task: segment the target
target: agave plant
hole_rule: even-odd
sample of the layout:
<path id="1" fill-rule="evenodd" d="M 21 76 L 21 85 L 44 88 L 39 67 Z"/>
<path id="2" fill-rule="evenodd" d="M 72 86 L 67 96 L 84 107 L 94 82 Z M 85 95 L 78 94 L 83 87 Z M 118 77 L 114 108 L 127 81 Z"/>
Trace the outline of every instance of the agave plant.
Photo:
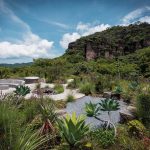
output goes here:
<path id="1" fill-rule="evenodd" d="M 119 85 L 115 87 L 114 92 L 116 94 L 121 94 L 123 91 L 122 87 Z"/>
<path id="2" fill-rule="evenodd" d="M 86 115 L 89 117 L 95 117 L 99 115 L 100 115 L 100 111 L 99 113 L 100 107 L 98 107 L 98 104 L 93 104 L 90 100 L 90 103 L 86 103 L 85 106 Z"/>
<path id="3" fill-rule="evenodd" d="M 101 110 L 104 111 L 109 111 L 107 112 L 119 110 L 119 102 L 115 100 L 111 99 L 105 99 L 100 102 L 102 103 L 99 103 L 101 107 Z"/>
<path id="4" fill-rule="evenodd" d="M 14 91 L 17 96 L 23 96 L 23 97 L 30 93 L 30 91 L 31 91 L 29 87 L 27 86 L 19 85 L 21 86 L 17 86 L 15 91 Z"/>
<path id="5" fill-rule="evenodd" d="M 99 103 L 100 106 L 97 106 L 98 104 L 93 104 L 90 102 L 91 103 L 86 103 L 85 107 L 86 115 L 89 117 L 96 117 L 94 118 L 102 122 L 107 123 L 107 125 L 106 129 L 108 129 L 109 126 L 112 125 L 114 129 L 114 133 L 115 131 L 114 135 L 116 136 L 116 128 L 114 124 L 111 120 L 110 113 L 111 111 L 115 111 L 119 109 L 119 103 L 116 101 L 112 99 L 104 99 L 106 100 L 102 100 L 101 103 Z M 100 113 L 100 111 L 106 111 L 108 112 L 109 120 L 104 120 L 99 117 Z"/>
<path id="6" fill-rule="evenodd" d="M 69 145 L 70 149 L 77 147 L 81 144 L 81 141 L 86 134 L 88 133 L 89 129 L 88 125 L 85 124 L 85 117 L 82 115 L 81 115 L 77 117 L 75 112 L 71 115 L 73 116 L 67 115 L 66 116 L 66 117 L 62 119 L 58 120 L 58 126 L 60 130 L 62 137 L 64 137 L 67 142 Z"/>
<path id="7" fill-rule="evenodd" d="M 132 81 L 131 84 L 130 82 L 128 86 L 130 90 L 135 91 L 139 88 L 139 83 L 135 81 Z"/>
<path id="8" fill-rule="evenodd" d="M 99 103 L 101 107 L 102 112 L 103 111 L 107 111 L 108 112 L 109 120 L 107 124 L 107 128 L 108 128 L 110 124 L 114 127 L 115 133 L 115 137 L 116 135 L 116 128 L 112 121 L 111 122 L 110 112 L 112 111 L 116 111 L 120 109 L 119 106 L 120 106 L 118 101 L 111 99 L 104 99 L 106 100 L 102 100 L 101 103 Z"/>

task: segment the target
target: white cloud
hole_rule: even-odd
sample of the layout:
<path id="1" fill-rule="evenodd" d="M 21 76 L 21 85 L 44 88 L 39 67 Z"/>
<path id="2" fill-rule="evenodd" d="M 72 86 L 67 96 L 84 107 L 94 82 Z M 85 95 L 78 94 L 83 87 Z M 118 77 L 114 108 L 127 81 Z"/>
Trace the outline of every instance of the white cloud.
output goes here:
<path id="1" fill-rule="evenodd" d="M 80 37 L 85 36 L 92 34 L 94 34 L 96 32 L 100 32 L 108 28 L 109 27 L 111 26 L 107 24 L 105 24 L 95 25 L 95 26 L 89 23 L 85 24 L 81 22 L 79 22 L 76 27 L 76 32 L 72 33 L 68 33 L 64 34 L 61 40 L 60 39 L 60 44 L 62 48 L 66 49 L 68 48 L 68 44 L 71 42 L 73 42 L 80 38 Z"/>
<path id="2" fill-rule="evenodd" d="M 150 16 L 145 16 L 143 17 L 142 17 L 138 20 L 141 22 L 145 22 L 150 23 Z"/>
<path id="3" fill-rule="evenodd" d="M 142 15 L 146 12 L 149 12 L 150 11 L 150 7 L 149 6 L 145 6 L 147 7 L 140 8 L 133 11 L 132 11 L 122 18 L 122 21 L 124 25 L 127 25 L 136 21 L 140 21 L 140 18 L 144 16 Z"/>
<path id="4" fill-rule="evenodd" d="M 3 41 L 0 42 L 0 58 L 4 58 L 19 57 L 28 57 L 32 58 L 52 56 L 54 55 L 49 52 L 53 46 L 54 42 L 52 41 L 48 41 L 47 39 L 43 39 L 41 38 L 37 35 L 33 33 L 32 32 L 30 27 L 27 23 L 22 20 L 10 9 L 7 6 L 4 2 L 3 0 L 0 0 L 0 11 L 6 16 L 14 23 L 20 26 L 24 31 L 22 35 L 23 36 L 23 40 L 15 42 Z"/>
<path id="5" fill-rule="evenodd" d="M 89 27 L 87 31 L 82 34 L 82 36 L 86 36 L 92 34 L 94 34 L 96 32 L 100 32 L 105 30 L 111 26 L 107 24 L 100 24 L 102 25 L 98 25 L 93 27 Z"/>
<path id="6" fill-rule="evenodd" d="M 81 35 L 79 33 L 75 32 L 73 33 L 68 33 L 64 34 L 60 42 L 61 47 L 65 49 L 67 48 L 69 43 L 72 42 L 73 42 L 81 37 Z"/>
<path id="7" fill-rule="evenodd" d="M 85 24 L 81 22 L 80 21 L 77 25 L 76 30 L 78 31 L 82 31 L 80 32 L 88 30 L 89 26 L 89 23 Z"/>
<path id="8" fill-rule="evenodd" d="M 24 41 L 20 41 L 19 43 L 13 43 L 6 41 L 0 42 L 0 58 L 4 58 L 19 57 L 29 57 L 33 58 L 44 57 L 49 55 L 47 51 L 47 50 L 52 48 L 53 44 L 53 42 L 50 42 L 44 39 L 42 39 L 36 35 L 32 34 L 28 36 L 26 40 L 25 38 Z M 31 38 L 28 37 L 32 36 L 31 37 Z"/>
<path id="9" fill-rule="evenodd" d="M 64 29 L 68 29 L 69 27 L 69 26 L 63 23 L 53 21 L 48 23 L 55 25 Z"/>

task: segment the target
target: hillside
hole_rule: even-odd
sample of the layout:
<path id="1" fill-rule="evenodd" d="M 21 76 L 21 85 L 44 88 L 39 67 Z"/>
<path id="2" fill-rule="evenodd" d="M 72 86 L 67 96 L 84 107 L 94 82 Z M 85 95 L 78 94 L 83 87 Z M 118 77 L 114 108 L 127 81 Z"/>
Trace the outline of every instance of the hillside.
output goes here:
<path id="1" fill-rule="evenodd" d="M 138 49 L 144 48 L 145 47 L 150 46 L 150 24 L 146 23 L 142 23 L 138 24 L 135 24 L 127 26 L 115 26 L 104 31 L 95 33 L 95 34 L 80 38 L 75 42 L 70 43 L 66 52 L 67 55 L 74 55 L 76 58 L 79 54 L 81 58 L 81 55 L 87 60 L 95 59 L 101 57 L 107 58 L 111 58 L 111 59 L 115 57 L 129 54 L 134 52 Z"/>

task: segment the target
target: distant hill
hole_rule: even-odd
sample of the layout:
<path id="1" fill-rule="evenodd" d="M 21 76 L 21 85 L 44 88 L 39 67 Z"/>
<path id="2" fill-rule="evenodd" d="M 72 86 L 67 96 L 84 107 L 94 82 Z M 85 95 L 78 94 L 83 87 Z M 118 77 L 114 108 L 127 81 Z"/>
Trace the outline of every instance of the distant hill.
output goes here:
<path id="1" fill-rule="evenodd" d="M 109 58 L 111 59 L 117 56 L 122 56 L 135 52 L 136 50 L 144 48 L 150 46 L 150 24 L 146 23 L 136 23 L 138 24 L 134 24 L 127 26 L 115 26 L 108 29 L 104 31 L 95 33 L 95 34 L 84 37 L 81 38 L 74 42 L 70 43 L 67 50 L 65 55 L 72 55 L 72 57 L 83 56 L 86 60 L 90 60 L 95 59 L 100 57 Z"/>
<path id="2" fill-rule="evenodd" d="M 16 67 L 20 67 L 29 66 L 33 64 L 34 63 L 31 62 L 27 63 L 22 63 L 8 64 L 0 64 L 0 67 L 13 67 L 11 68 Z"/>

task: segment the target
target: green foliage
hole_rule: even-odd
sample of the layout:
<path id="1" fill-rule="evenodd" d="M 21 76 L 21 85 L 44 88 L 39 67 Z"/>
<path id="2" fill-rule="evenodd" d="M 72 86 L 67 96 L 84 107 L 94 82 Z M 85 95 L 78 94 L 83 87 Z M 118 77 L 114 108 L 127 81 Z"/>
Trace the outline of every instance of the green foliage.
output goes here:
<path id="1" fill-rule="evenodd" d="M 64 137 L 67 143 L 69 144 L 70 148 L 77 147 L 80 145 L 82 140 L 87 133 L 88 133 L 89 129 L 88 125 L 85 124 L 85 117 L 83 116 L 82 115 L 77 117 L 75 112 L 71 115 L 73 116 L 66 115 L 66 117 L 58 121 L 58 124 L 62 137 Z"/>
<path id="2" fill-rule="evenodd" d="M 0 139 L 0 149 L 5 149 L 12 148 L 15 143 L 15 139 L 17 139 L 17 135 L 19 131 L 18 131 L 23 121 L 22 120 L 19 112 L 16 108 L 8 106 L 10 105 L 6 103 L 0 103 L 0 111 L 1 109 L 0 118 L 0 136 L 1 134 Z"/>
<path id="3" fill-rule="evenodd" d="M 40 146 L 40 148 L 44 148 L 43 145 L 44 143 L 48 141 L 49 140 L 45 137 L 38 134 L 40 133 L 36 132 L 30 131 L 30 129 L 26 129 L 24 133 L 20 136 L 16 142 L 14 149 L 15 150 L 37 150 Z"/>
<path id="4" fill-rule="evenodd" d="M 111 111 L 115 111 L 120 109 L 119 106 L 120 106 L 118 101 L 111 99 L 105 99 L 100 101 L 102 102 L 100 103 L 99 103 L 101 107 L 101 110 L 104 111 L 109 111 L 107 112 Z"/>
<path id="5" fill-rule="evenodd" d="M 17 86 L 15 91 L 14 91 L 16 95 L 21 96 L 25 96 L 31 92 L 29 91 L 31 91 L 29 87 L 27 86 L 19 85 L 21 86 Z"/>
<path id="6" fill-rule="evenodd" d="M 120 149 L 127 150 L 148 150 L 141 141 L 141 139 L 138 139 L 133 136 L 130 136 L 128 132 L 128 127 L 124 125 L 123 125 L 119 127 L 118 128 L 118 135 L 116 143 L 118 145 L 115 145 L 115 149 L 116 148 L 118 147 L 118 150 Z"/>
<path id="7" fill-rule="evenodd" d="M 133 81 L 128 85 L 130 90 L 135 91 L 138 89 L 139 89 L 139 84 L 137 83 L 139 82 Z"/>
<path id="8" fill-rule="evenodd" d="M 55 131 L 54 124 L 57 120 L 57 116 L 58 118 L 57 114 L 55 110 L 56 108 L 54 103 L 53 100 L 49 99 L 47 100 L 50 102 L 46 103 L 48 102 L 42 102 L 40 105 L 40 112 L 42 116 L 43 125 L 40 130 L 41 133 L 44 134 L 48 134 L 49 132 L 53 132 Z"/>
<path id="9" fill-rule="evenodd" d="M 0 67 L 0 79 L 8 78 L 10 75 L 10 69 L 5 67 Z"/>
<path id="10" fill-rule="evenodd" d="M 123 91 L 122 87 L 119 85 L 115 87 L 114 92 L 116 94 L 121 94 Z"/>
<path id="11" fill-rule="evenodd" d="M 86 95 L 92 94 L 94 91 L 94 84 L 89 82 L 84 82 L 80 84 L 79 88 L 80 92 L 85 94 Z"/>
<path id="12" fill-rule="evenodd" d="M 92 132 L 91 132 L 93 140 L 93 141 L 97 143 L 98 145 L 99 146 L 103 148 L 107 148 L 111 146 L 111 145 L 115 143 L 115 140 L 114 135 L 112 130 L 105 130 L 101 129 L 97 129 L 95 130 Z"/>
<path id="13" fill-rule="evenodd" d="M 99 113 L 100 109 L 100 107 L 98 107 L 98 104 L 93 104 L 90 100 L 90 103 L 86 103 L 85 106 L 86 115 L 89 117 L 92 117 L 100 115 L 100 111 Z"/>
<path id="14" fill-rule="evenodd" d="M 22 108 L 21 108 L 24 115 L 25 120 L 27 123 L 32 121 L 34 118 L 39 112 L 39 102 L 37 100 L 33 99 L 29 100 L 30 101 L 26 100 L 25 99 L 22 103 L 22 107 L 21 105 Z"/>
<path id="15" fill-rule="evenodd" d="M 150 120 L 150 94 L 142 93 L 143 94 L 139 94 L 137 97 L 137 112 L 140 119 L 142 119 L 143 122 L 147 124 L 149 124 Z"/>
<path id="16" fill-rule="evenodd" d="M 137 120 L 133 120 L 129 122 L 128 125 L 128 132 L 132 135 L 136 137 L 141 137 L 143 134 L 145 130 L 145 129 L 144 125 L 139 121 Z"/>
<path id="17" fill-rule="evenodd" d="M 54 87 L 54 92 L 55 90 L 56 94 L 59 94 L 64 92 L 64 88 L 63 85 L 59 84 L 56 84 Z"/>
<path id="18" fill-rule="evenodd" d="M 66 101 L 69 102 L 74 102 L 75 100 L 74 96 L 71 94 L 70 93 L 67 97 Z"/>

